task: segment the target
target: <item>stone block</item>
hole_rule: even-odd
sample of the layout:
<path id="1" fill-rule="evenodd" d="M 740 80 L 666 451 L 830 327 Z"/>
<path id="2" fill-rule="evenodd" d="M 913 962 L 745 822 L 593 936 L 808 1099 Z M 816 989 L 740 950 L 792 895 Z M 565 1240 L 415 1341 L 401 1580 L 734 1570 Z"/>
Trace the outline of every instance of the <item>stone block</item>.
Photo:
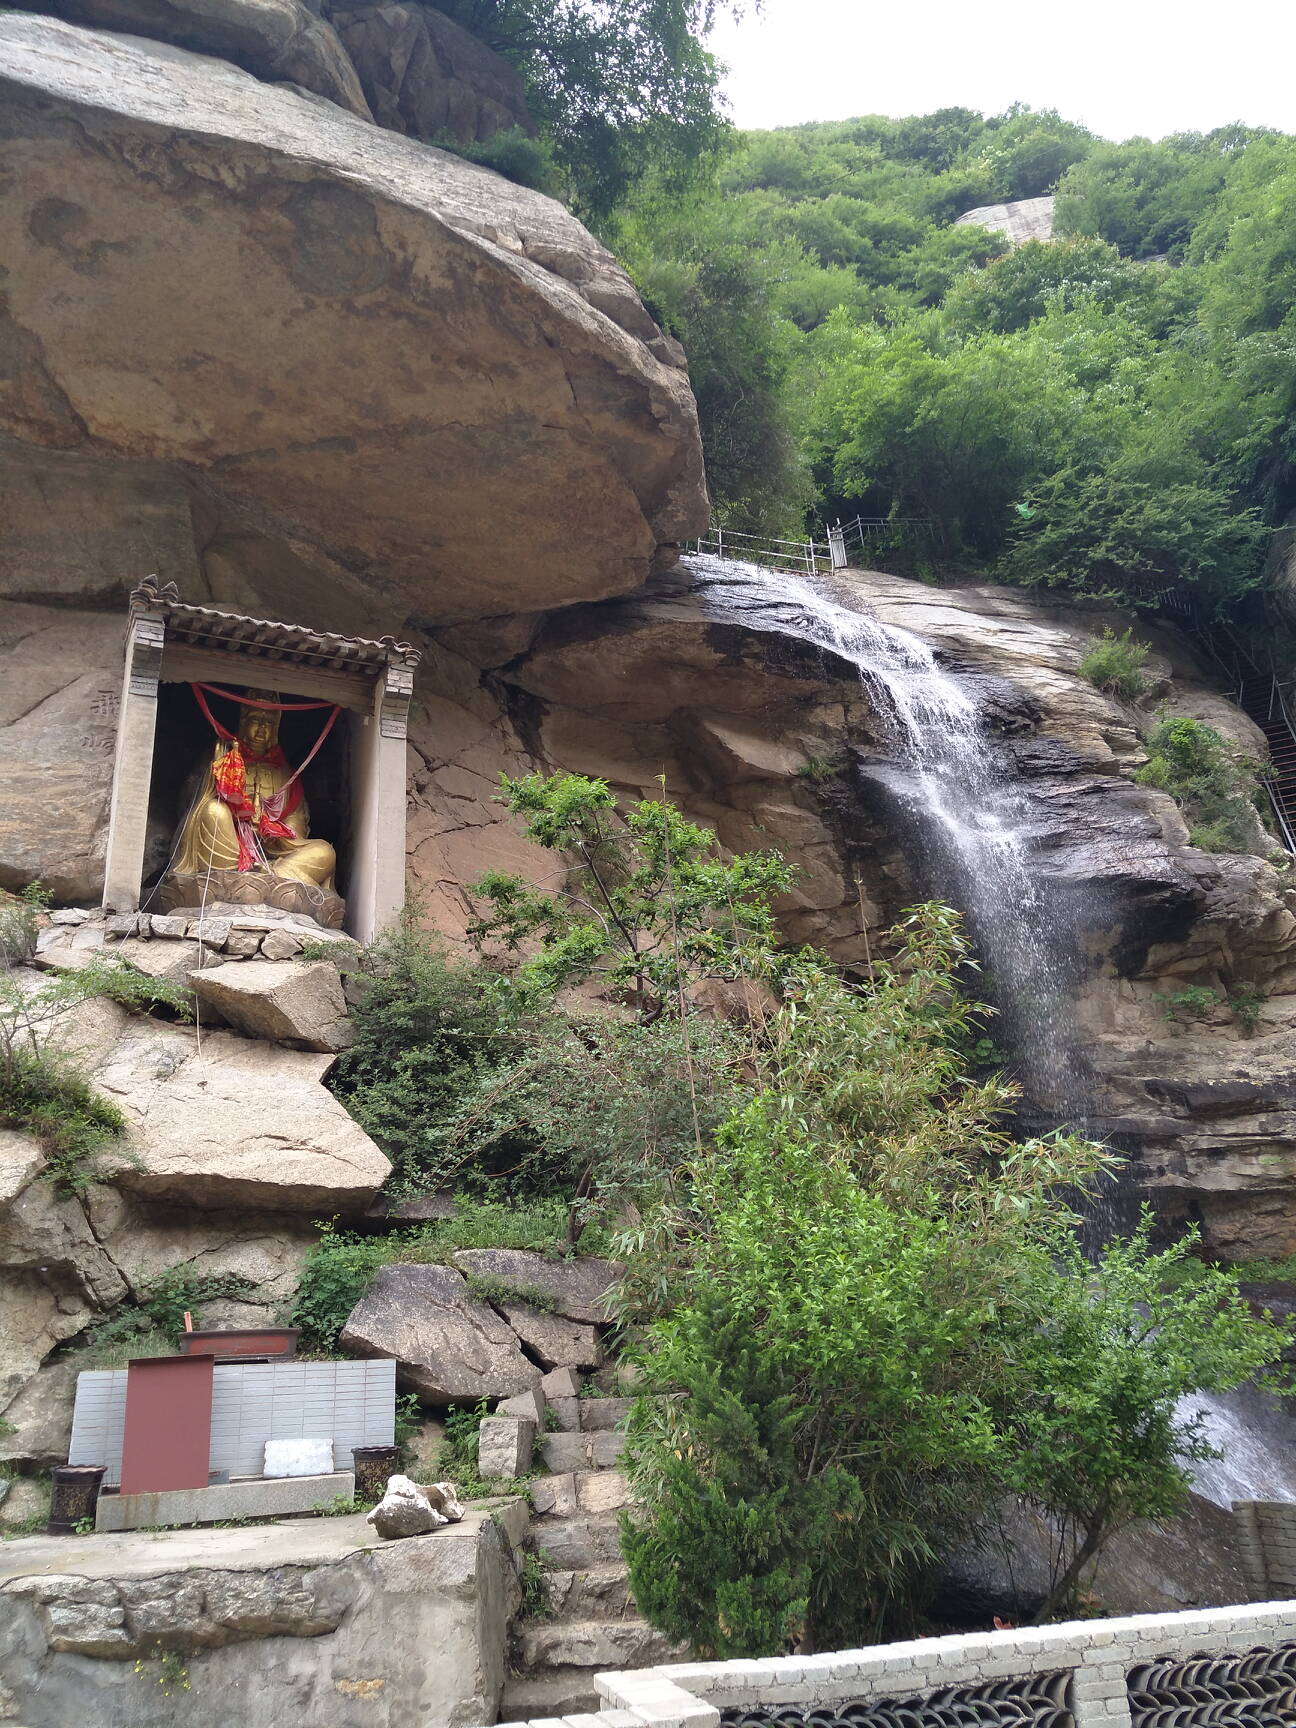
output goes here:
<path id="1" fill-rule="evenodd" d="M 243 959 L 250 959 L 259 953 L 261 946 L 261 938 L 258 932 L 232 929 L 225 945 L 224 953 L 228 956 Z"/>
<path id="2" fill-rule="evenodd" d="M 616 1429 L 622 1425 L 627 1417 L 634 1401 L 629 1398 L 584 1398 L 579 1401 L 580 1428 L 587 1432 Z"/>
<path id="3" fill-rule="evenodd" d="M 591 1257 L 579 1257 L 569 1260 L 552 1260 L 531 1251 L 504 1249 L 479 1249 L 456 1252 L 454 1261 L 467 1275 L 487 1278 L 493 1283 L 513 1286 L 524 1301 L 531 1291 L 544 1291 L 550 1312 L 568 1320 L 605 1325 L 609 1320 L 607 1294 L 620 1278 L 623 1268 L 617 1263 Z"/>
<path id="4" fill-rule="evenodd" d="M 260 942 L 260 951 L 264 958 L 271 961 L 281 961 L 289 959 L 300 953 L 303 945 L 300 939 L 286 929 L 271 930 Z"/>
<path id="5" fill-rule="evenodd" d="M 340 1340 L 343 1349 L 359 1355 L 395 1358 L 400 1380 L 432 1405 L 513 1396 L 538 1382 L 540 1372 L 523 1354 L 515 1334 L 490 1306 L 473 1298 L 462 1275 L 449 1266 L 405 1263 L 383 1267 L 348 1318 Z"/>
<path id="6" fill-rule="evenodd" d="M 547 1515 L 565 1517 L 575 1515 L 578 1509 L 575 1473 L 567 1472 L 540 1478 L 531 1485 L 530 1496 L 533 1508 L 537 1515 Z"/>
<path id="7" fill-rule="evenodd" d="M 125 1495 L 101 1494 L 97 1507 L 96 1530 L 100 1532 L 128 1531 L 147 1527 L 215 1523 L 237 1518 L 283 1516 L 308 1512 L 354 1492 L 354 1473 L 347 1471 L 313 1476 L 271 1479 L 252 1478 L 195 1489 Z"/>
<path id="8" fill-rule="evenodd" d="M 561 1366 L 596 1367 L 602 1359 L 596 1327 L 569 1320 L 525 1303 L 497 1301 L 496 1306 L 521 1340 L 530 1355 L 548 1369 Z"/>
<path id="9" fill-rule="evenodd" d="M 231 921 L 227 918 L 206 917 L 188 921 L 186 929 L 187 936 L 211 948 L 223 949 L 231 932 Z"/>
<path id="10" fill-rule="evenodd" d="M 485 1479 L 511 1478 L 530 1473 L 533 1443 L 536 1432 L 535 1424 L 525 1418 L 491 1416 L 483 1420 L 479 1428 L 478 1472 Z"/>
<path id="11" fill-rule="evenodd" d="M 326 963 L 278 962 L 246 959 L 238 965 L 217 966 L 190 979 L 200 1002 L 211 1005 L 232 1025 L 249 1036 L 311 1050 L 334 1052 L 348 1047 L 353 1035 L 336 969 Z"/>
<path id="12" fill-rule="evenodd" d="M 70 907 L 57 909 L 49 913 L 50 922 L 55 925 L 70 926 L 76 926 L 85 923 L 92 915 L 87 909 Z"/>
<path id="13" fill-rule="evenodd" d="M 578 1432 L 581 1426 L 581 1418 L 580 1411 L 583 1400 L 576 1397 L 560 1397 L 549 1400 L 548 1407 L 553 1417 L 553 1427 L 560 1432 Z"/>
<path id="14" fill-rule="evenodd" d="M 150 918 L 150 927 L 154 936 L 164 938 L 185 938 L 190 921 L 185 915 L 169 914 L 152 914 Z"/>
<path id="15" fill-rule="evenodd" d="M 501 1401 L 496 1408 L 495 1415 L 524 1418 L 532 1421 L 538 1430 L 544 1426 L 547 1403 L 542 1387 L 538 1383 L 524 1391 L 513 1395 Z"/>
<path id="16" fill-rule="evenodd" d="M 596 1513 L 617 1511 L 631 1504 L 632 1497 L 628 1480 L 621 1472 L 612 1469 L 575 1473 L 577 1508 L 583 1512 Z"/>
<path id="17" fill-rule="evenodd" d="M 541 1387 L 547 1399 L 552 1400 L 557 1398 L 578 1396 L 582 1385 L 582 1377 L 572 1367 L 559 1367 L 544 1375 L 540 1382 Z"/>

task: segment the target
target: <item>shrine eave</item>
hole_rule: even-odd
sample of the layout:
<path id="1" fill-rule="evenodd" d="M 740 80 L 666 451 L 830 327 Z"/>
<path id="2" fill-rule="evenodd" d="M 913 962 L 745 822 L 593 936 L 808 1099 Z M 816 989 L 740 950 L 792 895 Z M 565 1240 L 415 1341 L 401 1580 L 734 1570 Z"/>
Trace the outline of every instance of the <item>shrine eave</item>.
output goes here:
<path id="1" fill-rule="evenodd" d="M 232 651 L 278 663 L 317 667 L 371 679 L 396 666 L 413 673 L 421 661 L 421 651 L 390 636 L 375 640 L 314 631 L 305 627 L 182 603 L 175 583 L 161 584 L 155 575 L 144 578 L 130 594 L 130 613 L 165 619 L 168 640 L 188 643 L 196 647 Z"/>

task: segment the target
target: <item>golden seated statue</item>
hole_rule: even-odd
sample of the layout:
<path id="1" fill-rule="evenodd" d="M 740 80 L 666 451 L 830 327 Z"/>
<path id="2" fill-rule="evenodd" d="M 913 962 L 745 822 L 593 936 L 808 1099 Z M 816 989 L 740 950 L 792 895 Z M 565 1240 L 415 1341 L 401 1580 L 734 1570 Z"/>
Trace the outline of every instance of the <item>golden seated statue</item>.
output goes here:
<path id="1" fill-rule="evenodd" d="M 278 743 L 279 711 L 274 707 L 244 706 L 237 735 L 221 737 L 182 825 L 173 864 L 165 879 L 160 900 L 163 905 L 194 905 L 210 899 L 243 902 L 259 901 L 309 913 L 330 927 L 340 925 L 344 905 L 334 892 L 335 849 L 327 840 L 311 836 L 308 809 L 298 773 L 293 771 Z M 277 892 L 278 883 L 303 885 L 302 894 Z M 269 691 L 251 691 L 248 695 L 266 702 L 278 701 Z"/>

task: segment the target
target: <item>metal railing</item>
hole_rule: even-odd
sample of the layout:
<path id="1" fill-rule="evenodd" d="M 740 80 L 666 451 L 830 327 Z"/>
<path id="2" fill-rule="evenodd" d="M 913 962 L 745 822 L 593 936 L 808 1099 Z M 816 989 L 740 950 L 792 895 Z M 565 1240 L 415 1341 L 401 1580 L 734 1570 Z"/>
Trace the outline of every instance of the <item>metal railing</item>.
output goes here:
<path id="1" fill-rule="evenodd" d="M 806 575 L 827 574 L 861 561 L 856 555 L 870 547 L 899 538 L 933 538 L 935 526 L 925 518 L 858 518 L 826 528 L 826 540 L 798 540 L 742 533 L 715 525 L 692 545 L 695 551 L 744 560 Z"/>

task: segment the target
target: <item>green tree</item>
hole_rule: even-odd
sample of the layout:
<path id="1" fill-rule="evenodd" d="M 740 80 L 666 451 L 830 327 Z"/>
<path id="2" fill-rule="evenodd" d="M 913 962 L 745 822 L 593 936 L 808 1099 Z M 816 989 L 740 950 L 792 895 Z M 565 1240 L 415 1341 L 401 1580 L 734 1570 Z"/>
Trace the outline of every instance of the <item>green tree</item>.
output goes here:
<path id="1" fill-rule="evenodd" d="M 607 782 L 569 774 L 501 777 L 502 801 L 522 819 L 526 836 L 546 849 L 567 854 L 574 860 L 562 891 L 549 894 L 512 875 L 490 871 L 471 890 L 489 908 L 469 929 L 474 939 L 512 951 L 536 942 L 540 951 L 520 968 L 522 978 L 551 990 L 596 976 L 609 992 L 633 1004 L 645 1022 L 652 1023 L 668 1011 L 684 1012 L 688 987 L 707 978 L 736 979 L 777 941 L 771 902 L 789 886 L 792 872 L 776 852 L 752 852 L 724 860 L 710 831 L 689 823 L 665 801 L 640 800 L 622 814 Z"/>
<path id="2" fill-rule="evenodd" d="M 596 221 L 603 221 L 637 180 L 652 169 L 682 183 L 692 178 L 697 161 L 716 149 L 725 130 L 717 97 L 719 68 L 703 44 L 718 9 L 742 14 L 745 0 L 719 5 L 716 0 L 446 0 L 442 9 L 491 47 L 516 63 L 526 82 L 529 102 L 569 178 L 575 207 Z"/>
<path id="3" fill-rule="evenodd" d="M 1191 1241 L 1154 1255 L 1143 1231 L 1088 1265 L 1076 1250 L 1062 1193 L 1112 1165 L 1101 1149 L 1068 1137 L 1017 1147 L 998 1126 L 1012 1089 L 961 1079 L 954 1050 L 969 1010 L 954 985 L 965 951 L 953 913 L 926 906 L 893 935 L 897 957 L 870 989 L 850 990 L 810 956 L 783 961 L 783 1006 L 756 1063 L 762 1093 L 730 1118 L 711 1152 L 693 1160 L 667 1218 L 626 1238 L 629 1252 L 665 1263 L 664 1279 L 632 1268 L 622 1294 L 626 1318 L 643 1320 L 644 1398 L 633 1418 L 628 1465 L 639 1492 L 623 1533 L 636 1599 L 672 1636 L 692 1638 L 704 1654 L 772 1655 L 790 1642 L 825 1648 L 911 1629 L 932 1564 L 954 1544 L 985 1537 L 1002 1494 L 1019 1491 L 1059 1522 L 1059 1553 L 1047 1611 L 1063 1602 L 1112 1533 L 1140 1517 L 1168 1515 L 1188 1491 L 1184 1460 L 1207 1455 L 1195 1423 L 1177 1412 L 1182 1394 L 1229 1388 L 1279 1360 L 1291 1330 L 1251 1316 L 1228 1272 L 1192 1272 Z"/>

